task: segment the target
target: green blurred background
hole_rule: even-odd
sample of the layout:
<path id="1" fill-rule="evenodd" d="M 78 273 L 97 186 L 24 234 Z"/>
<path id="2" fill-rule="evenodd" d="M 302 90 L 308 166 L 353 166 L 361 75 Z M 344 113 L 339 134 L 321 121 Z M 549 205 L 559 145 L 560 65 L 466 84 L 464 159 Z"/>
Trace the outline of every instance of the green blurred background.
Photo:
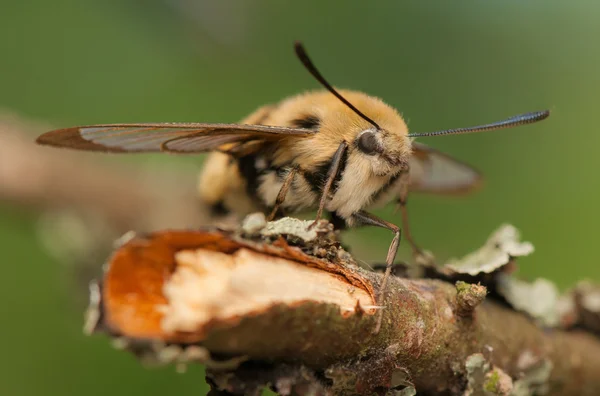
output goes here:
<path id="1" fill-rule="evenodd" d="M 441 259 L 463 254 L 479 246 L 503 221 L 515 224 L 536 247 L 535 254 L 520 261 L 523 278 L 548 277 L 564 288 L 585 277 L 600 280 L 600 265 L 596 251 L 600 196 L 597 118 L 600 87 L 600 3 L 589 1 L 540 0 L 468 1 L 305 1 L 293 3 L 277 1 L 109 0 L 34 0 L 18 2 L 3 1 L 0 11 L 0 106 L 30 118 L 61 126 L 90 123 L 176 121 L 235 122 L 260 105 L 318 86 L 293 56 L 292 40 L 302 39 L 319 67 L 338 86 L 361 90 L 382 98 L 403 113 L 414 132 L 484 123 L 527 111 L 551 108 L 551 119 L 533 126 L 486 134 L 431 138 L 425 142 L 477 166 L 488 179 L 482 192 L 463 198 L 412 197 L 409 202 L 414 235 Z M 69 270 L 47 254 L 34 235 L 36 214 L 5 205 L 0 206 L 0 253 L 3 281 L 0 290 L 0 395 L 127 395 L 204 394 L 200 368 L 193 368 L 185 375 L 176 374 L 173 368 L 146 370 L 130 355 L 110 349 L 107 338 L 82 336 L 82 318 Z M 348 242 L 369 242 L 370 249 L 361 249 L 360 258 L 382 261 L 391 236 L 385 231 L 366 229 L 349 233 Z M 149 162 L 166 161 L 189 165 L 200 160 L 147 155 L 125 161 Z M 399 222 L 389 208 L 378 213 Z"/>

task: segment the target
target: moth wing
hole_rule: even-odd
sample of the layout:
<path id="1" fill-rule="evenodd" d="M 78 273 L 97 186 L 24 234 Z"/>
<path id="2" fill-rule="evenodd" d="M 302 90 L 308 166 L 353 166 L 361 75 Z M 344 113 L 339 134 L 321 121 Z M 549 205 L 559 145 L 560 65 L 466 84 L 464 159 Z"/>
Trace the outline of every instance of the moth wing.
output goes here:
<path id="1" fill-rule="evenodd" d="M 482 182 L 482 178 L 481 174 L 470 166 L 455 159 L 439 151 L 420 143 L 412 142 L 413 152 L 410 161 L 410 191 L 425 192 L 439 194 L 458 194 L 471 192 L 479 186 Z"/>
<path id="2" fill-rule="evenodd" d="M 36 141 L 39 144 L 74 149 L 117 153 L 134 152 L 162 152 L 185 153 L 199 153 L 213 150 L 217 150 L 234 153 L 249 142 L 260 140 L 274 140 L 290 137 L 304 137 L 316 134 L 314 130 L 273 126 L 233 124 L 201 123 L 158 123 L 154 124 L 110 124 L 72 127 L 48 132 L 38 137 Z"/>

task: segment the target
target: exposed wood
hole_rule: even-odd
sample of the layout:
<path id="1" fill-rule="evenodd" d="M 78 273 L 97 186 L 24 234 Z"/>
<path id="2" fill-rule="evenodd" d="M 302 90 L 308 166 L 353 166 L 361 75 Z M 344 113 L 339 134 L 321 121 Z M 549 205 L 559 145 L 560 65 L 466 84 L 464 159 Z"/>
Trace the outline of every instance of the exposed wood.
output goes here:
<path id="1" fill-rule="evenodd" d="M 532 394 L 547 389 L 553 394 L 595 395 L 600 387 L 600 339 L 586 332 L 542 329 L 525 315 L 488 298 L 482 302 L 485 290 L 480 286 L 456 285 L 442 280 L 391 278 L 385 308 L 372 306 L 383 276 L 357 267 L 352 258 L 323 235 L 306 245 L 296 237 L 271 241 L 213 229 L 202 231 L 167 231 L 134 238 L 116 251 L 102 285 L 102 318 L 96 326 L 118 336 L 139 353 L 144 350 L 159 360 L 167 356 L 174 361 L 185 361 L 191 356 L 201 356 L 216 387 L 244 395 L 255 379 L 297 381 L 307 369 L 314 378 L 310 384 L 326 394 L 370 394 L 383 392 L 390 387 L 410 384 L 425 394 L 462 394 L 477 368 L 468 369 L 480 354 L 483 383 L 478 387 L 524 388 Z M 151 340 L 178 345 L 179 352 L 164 352 Z M 385 311 L 380 333 L 373 334 L 378 308 Z M 216 359 L 240 359 L 224 370 L 222 363 L 212 370 Z M 319 258 L 306 252 L 320 252 Z"/>

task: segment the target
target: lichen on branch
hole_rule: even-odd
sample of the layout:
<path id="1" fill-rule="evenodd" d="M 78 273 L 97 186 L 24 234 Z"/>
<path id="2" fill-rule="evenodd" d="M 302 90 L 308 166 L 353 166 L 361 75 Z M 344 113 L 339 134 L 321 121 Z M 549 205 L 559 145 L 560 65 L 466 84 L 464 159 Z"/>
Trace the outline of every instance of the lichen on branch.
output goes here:
<path id="1" fill-rule="evenodd" d="M 384 307 L 374 304 L 382 275 L 359 266 L 337 241 L 337 233 L 324 221 L 307 234 L 307 222 L 287 218 L 268 224 L 257 214 L 238 229 L 225 230 L 213 228 L 191 231 L 166 231 L 133 237 L 114 252 L 90 310 L 88 330 L 108 332 L 121 347 L 132 351 L 145 360 L 183 365 L 199 362 L 207 365 L 207 377 L 213 388 L 235 394 L 251 394 L 267 384 L 282 394 L 383 394 L 387 392 L 467 394 L 530 394 L 546 391 L 556 394 L 594 394 L 600 383 L 600 340 L 585 331 L 543 330 L 528 316 L 511 308 L 493 287 L 488 296 L 486 285 L 455 280 L 441 269 L 437 277 L 414 279 L 394 277 L 388 286 Z M 375 335 L 376 312 L 384 311 L 382 330 Z M 513 268 L 515 257 L 506 255 L 506 264 Z M 497 261 L 495 271 L 506 275 Z M 489 283 L 489 274 L 481 278 Z"/>

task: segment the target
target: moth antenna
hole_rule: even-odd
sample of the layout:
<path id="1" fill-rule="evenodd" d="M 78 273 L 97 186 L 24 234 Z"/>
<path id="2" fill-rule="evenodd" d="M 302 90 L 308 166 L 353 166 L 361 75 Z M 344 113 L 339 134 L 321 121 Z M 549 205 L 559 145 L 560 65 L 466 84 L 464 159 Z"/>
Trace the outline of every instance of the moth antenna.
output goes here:
<path id="1" fill-rule="evenodd" d="M 432 132 L 420 133 L 412 133 L 408 134 L 408 137 L 422 137 L 446 135 L 471 133 L 489 131 L 514 127 L 537 122 L 546 119 L 550 114 L 549 110 L 532 112 L 510 117 L 504 120 L 482 125 L 471 127 L 451 129 Z"/>
<path id="2" fill-rule="evenodd" d="M 309 57 L 301 42 L 297 41 L 294 45 L 296 54 L 305 67 L 313 76 L 319 82 L 329 91 L 347 106 L 363 119 L 373 125 L 377 130 L 381 130 L 380 126 L 373 120 L 360 111 L 331 86 L 321 74 L 315 66 Z"/>

